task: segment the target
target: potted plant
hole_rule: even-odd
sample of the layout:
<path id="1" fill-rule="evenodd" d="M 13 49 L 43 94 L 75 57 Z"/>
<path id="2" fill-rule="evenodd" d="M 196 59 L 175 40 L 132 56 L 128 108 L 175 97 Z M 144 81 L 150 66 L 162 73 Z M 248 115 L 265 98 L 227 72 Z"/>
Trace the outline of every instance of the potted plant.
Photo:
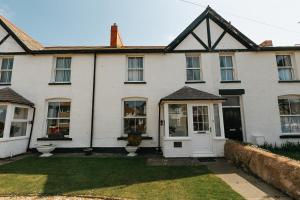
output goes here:
<path id="1" fill-rule="evenodd" d="M 128 153 L 127 156 L 132 157 L 136 156 L 137 155 L 136 152 L 142 140 L 142 137 L 140 133 L 136 132 L 131 132 L 128 134 L 128 138 L 127 140 L 128 142 L 125 148 Z"/>

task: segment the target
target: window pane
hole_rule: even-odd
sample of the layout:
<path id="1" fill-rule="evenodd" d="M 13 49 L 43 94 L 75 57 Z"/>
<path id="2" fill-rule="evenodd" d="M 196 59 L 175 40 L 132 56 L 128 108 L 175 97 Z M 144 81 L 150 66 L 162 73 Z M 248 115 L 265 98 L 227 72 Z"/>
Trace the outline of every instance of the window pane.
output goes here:
<path id="1" fill-rule="evenodd" d="M 189 69 L 187 69 L 187 78 L 188 82 L 189 80 L 193 80 L 193 70 Z"/>
<path id="2" fill-rule="evenodd" d="M 289 100 L 287 99 L 278 99 L 278 103 L 280 112 L 280 115 L 289 115 L 291 113 L 289 104 Z"/>
<path id="3" fill-rule="evenodd" d="M 11 82 L 11 78 L 12 72 L 10 71 L 2 71 L 1 73 L 0 82 L 3 83 L 10 83 Z"/>
<path id="4" fill-rule="evenodd" d="M 224 106 L 240 106 L 239 96 L 225 96 L 225 97 L 227 100 L 221 104 Z"/>
<path id="5" fill-rule="evenodd" d="M 127 117 L 131 117 L 146 116 L 146 101 L 124 101 L 124 116 Z"/>
<path id="6" fill-rule="evenodd" d="M 12 122 L 11 125 L 10 133 L 10 137 L 26 136 L 27 124 L 27 122 Z"/>
<path id="7" fill-rule="evenodd" d="M 124 130 L 125 134 L 145 134 L 146 132 L 146 119 L 144 118 L 128 118 L 124 119 Z"/>
<path id="8" fill-rule="evenodd" d="M 232 56 L 221 56 L 219 57 L 220 63 L 220 67 L 222 68 L 226 68 L 224 67 L 229 68 L 233 68 L 233 65 Z"/>
<path id="9" fill-rule="evenodd" d="M 220 120 L 219 112 L 219 108 L 218 104 L 214 104 L 213 106 L 214 110 L 214 115 L 215 127 L 215 131 L 216 137 L 220 137 L 221 135 Z"/>
<path id="10" fill-rule="evenodd" d="M 221 80 L 225 81 L 232 80 L 233 80 L 233 70 L 231 69 L 221 69 Z"/>
<path id="11" fill-rule="evenodd" d="M 49 102 L 48 107 L 48 118 L 58 118 L 59 106 L 59 102 Z"/>
<path id="12" fill-rule="evenodd" d="M 143 70 L 137 69 L 138 70 L 133 69 L 129 69 L 128 72 L 128 81 L 143 81 Z"/>
<path id="13" fill-rule="evenodd" d="M 60 104 L 58 116 L 60 117 L 58 118 L 70 118 L 70 102 L 61 102 L 58 104 Z"/>
<path id="14" fill-rule="evenodd" d="M 193 80 L 200 80 L 200 68 L 199 70 L 195 69 L 191 70 L 193 71 Z"/>
<path id="15" fill-rule="evenodd" d="M 15 107 L 14 118 L 15 119 L 22 119 L 26 120 L 28 117 L 28 110 L 27 108 Z"/>
<path id="16" fill-rule="evenodd" d="M 185 104 L 171 104 L 168 106 L 169 110 L 169 133 L 170 137 L 181 137 L 188 136 L 187 123 L 187 105 Z"/>
<path id="17" fill-rule="evenodd" d="M 206 106 L 193 106 L 193 115 L 194 131 L 208 131 L 209 129 L 208 111 L 208 107 Z M 198 124 L 198 126 L 195 126 L 195 124 Z"/>
<path id="18" fill-rule="evenodd" d="M 186 64 L 187 66 L 185 67 L 190 68 L 200 68 L 200 61 L 199 57 L 195 56 L 196 57 L 186 57 Z"/>
<path id="19" fill-rule="evenodd" d="M 291 59 L 292 58 L 288 55 L 278 55 L 276 56 L 277 66 L 279 67 L 292 66 Z"/>
<path id="20" fill-rule="evenodd" d="M 56 64 L 56 68 L 59 69 L 70 68 L 71 66 L 71 58 L 57 58 Z"/>
<path id="21" fill-rule="evenodd" d="M 64 136 L 69 135 L 69 131 L 70 121 L 69 119 L 60 119 L 59 122 L 59 134 L 60 136 Z"/>
<path id="22" fill-rule="evenodd" d="M 283 133 L 299 133 L 300 131 L 300 117 L 298 116 L 281 116 L 281 128 Z"/>
<path id="23" fill-rule="evenodd" d="M 5 124 L 6 116 L 7 106 L 0 105 L 0 138 L 3 138 Z"/>
<path id="24" fill-rule="evenodd" d="M 294 115 L 299 115 L 300 113 L 300 99 L 289 99 L 290 103 L 291 114 Z"/>
<path id="25" fill-rule="evenodd" d="M 70 77 L 71 71 L 69 70 L 56 70 L 55 79 L 56 82 L 70 82 Z"/>
<path id="26" fill-rule="evenodd" d="M 131 68 L 141 68 L 142 70 L 143 66 L 143 57 L 128 57 L 128 66 L 129 70 Z"/>
<path id="27" fill-rule="evenodd" d="M 3 58 L 2 61 L 1 69 L 7 69 L 5 70 L 9 69 L 12 69 L 13 67 L 13 58 Z"/>
<path id="28" fill-rule="evenodd" d="M 190 81 L 201 80 L 200 73 L 200 69 L 187 69 L 187 80 Z"/>
<path id="29" fill-rule="evenodd" d="M 59 136 L 59 129 L 58 120 L 56 119 L 48 119 L 47 122 L 47 135 L 50 136 Z"/>
<path id="30" fill-rule="evenodd" d="M 279 68 L 278 70 L 279 76 L 279 80 L 292 80 L 292 69 L 290 68 Z"/>

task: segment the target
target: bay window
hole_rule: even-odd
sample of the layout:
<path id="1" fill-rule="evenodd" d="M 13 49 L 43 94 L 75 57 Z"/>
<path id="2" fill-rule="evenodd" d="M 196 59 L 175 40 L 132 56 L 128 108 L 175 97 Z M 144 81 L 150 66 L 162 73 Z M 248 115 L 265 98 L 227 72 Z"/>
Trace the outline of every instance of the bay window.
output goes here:
<path id="1" fill-rule="evenodd" d="M 49 101 L 48 104 L 47 125 L 47 134 L 49 138 L 62 138 L 69 135 L 70 123 L 70 112 L 71 102 L 69 101 Z"/>
<path id="2" fill-rule="evenodd" d="M 124 107 L 123 118 L 124 130 L 124 134 L 145 134 L 146 132 L 146 101 L 144 100 L 124 100 Z"/>
<path id="3" fill-rule="evenodd" d="M 300 133 L 300 97 L 298 96 L 286 96 L 282 97 L 279 97 L 278 102 L 280 114 L 281 125 L 281 129 L 282 133 Z"/>
<path id="4" fill-rule="evenodd" d="M 5 84 L 9 84 L 11 83 L 12 71 L 13 67 L 13 63 L 14 59 L 12 58 L 2 58 L 1 61 L 0 78 L 0 83 Z"/>
<path id="5" fill-rule="evenodd" d="M 128 61 L 127 76 L 127 80 L 130 82 L 140 82 L 144 81 L 144 74 L 143 57 L 128 57 Z"/>
<path id="6" fill-rule="evenodd" d="M 294 78 L 293 79 L 294 74 L 292 65 L 291 56 L 289 55 L 276 55 L 276 59 L 278 70 L 279 80 L 293 80 Z"/>

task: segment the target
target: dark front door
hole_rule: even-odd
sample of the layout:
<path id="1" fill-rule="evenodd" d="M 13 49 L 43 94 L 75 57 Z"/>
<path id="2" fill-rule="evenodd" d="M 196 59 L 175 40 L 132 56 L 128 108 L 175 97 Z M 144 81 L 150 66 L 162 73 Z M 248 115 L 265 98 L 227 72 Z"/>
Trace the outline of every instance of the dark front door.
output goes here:
<path id="1" fill-rule="evenodd" d="M 241 120 L 241 116 L 240 107 L 229 107 L 227 108 L 223 108 L 223 112 L 225 135 L 226 138 L 236 140 L 243 141 L 242 125 Z"/>

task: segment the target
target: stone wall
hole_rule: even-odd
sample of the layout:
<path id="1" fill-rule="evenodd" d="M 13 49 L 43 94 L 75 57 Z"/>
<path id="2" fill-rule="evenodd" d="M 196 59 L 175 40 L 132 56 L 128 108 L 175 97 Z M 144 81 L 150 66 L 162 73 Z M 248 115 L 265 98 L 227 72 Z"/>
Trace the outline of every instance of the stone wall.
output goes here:
<path id="1" fill-rule="evenodd" d="M 237 166 L 243 168 L 244 170 L 254 174 L 262 179 L 266 182 L 281 190 L 292 197 L 296 199 L 300 200 L 300 162 L 298 161 L 274 154 L 261 149 L 254 146 L 246 145 L 233 141 L 227 140 L 225 147 L 225 157 L 232 162 Z"/>

